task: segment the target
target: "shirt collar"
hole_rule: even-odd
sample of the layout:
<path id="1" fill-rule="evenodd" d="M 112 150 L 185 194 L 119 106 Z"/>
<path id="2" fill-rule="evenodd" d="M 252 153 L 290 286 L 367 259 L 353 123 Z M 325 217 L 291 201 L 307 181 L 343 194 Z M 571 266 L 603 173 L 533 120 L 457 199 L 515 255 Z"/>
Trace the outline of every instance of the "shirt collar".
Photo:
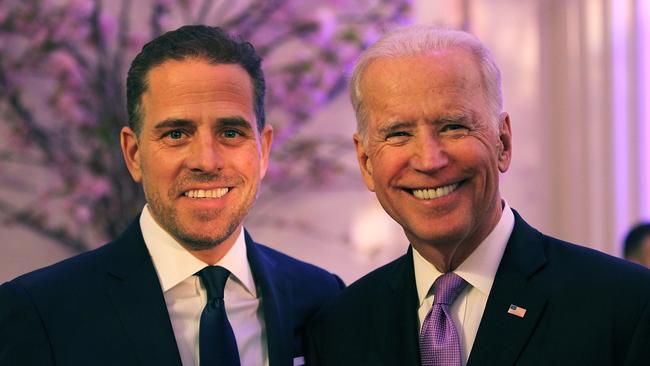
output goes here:
<path id="1" fill-rule="evenodd" d="M 163 292 L 167 291 L 205 267 L 206 263 L 193 256 L 190 252 L 181 245 L 155 221 L 146 204 L 140 216 L 140 224 L 143 237 L 155 267 Z M 233 276 L 235 281 L 241 285 L 255 298 L 257 297 L 256 290 L 250 266 L 247 260 L 246 244 L 242 229 L 240 229 L 234 245 L 218 263 L 212 264 L 221 266 L 229 270 Z"/>
<path id="2" fill-rule="evenodd" d="M 497 269 L 510 236 L 514 227 L 514 215 L 511 209 L 505 200 L 503 200 L 503 210 L 501 218 L 493 230 L 475 250 L 470 255 L 465 261 L 458 266 L 454 272 L 487 297 L 492 286 Z M 427 297 L 432 286 L 435 281 L 441 274 L 434 265 L 429 262 L 414 249 L 413 256 L 417 290 L 418 291 L 419 303 L 421 305 Z"/>

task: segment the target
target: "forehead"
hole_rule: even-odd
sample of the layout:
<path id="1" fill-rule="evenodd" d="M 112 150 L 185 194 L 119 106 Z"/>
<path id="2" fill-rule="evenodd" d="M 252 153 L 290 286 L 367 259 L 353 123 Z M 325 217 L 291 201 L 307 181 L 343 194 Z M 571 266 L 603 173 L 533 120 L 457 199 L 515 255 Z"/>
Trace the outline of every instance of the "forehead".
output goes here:
<path id="1" fill-rule="evenodd" d="M 252 83 L 246 71 L 239 64 L 212 64 L 200 59 L 187 59 L 183 60 L 169 60 L 151 69 L 147 75 L 147 89 L 142 97 L 145 120 L 151 118 L 156 119 L 155 114 L 204 112 L 208 110 L 217 111 L 230 111 L 239 110 L 238 114 L 244 112 L 253 114 L 253 94 Z"/>
<path id="2" fill-rule="evenodd" d="M 201 87 L 208 88 L 216 86 L 233 89 L 237 91 L 252 92 L 252 84 L 250 78 L 241 65 L 237 64 L 227 64 L 211 63 L 206 60 L 198 58 L 190 58 L 181 60 L 168 60 L 152 68 L 147 75 L 147 80 L 148 90 L 156 90 L 158 85 L 167 87 L 172 86 L 181 87 L 188 84 L 195 87 Z"/>
<path id="3" fill-rule="evenodd" d="M 385 114 L 396 114 L 403 118 L 416 118 L 424 114 L 435 114 L 454 111 L 461 112 L 465 109 L 474 109 L 483 108 L 485 101 L 483 97 L 483 84 L 477 63 L 469 52 L 461 49 L 450 49 L 424 55 L 393 58 L 383 58 L 375 60 L 368 66 L 361 79 L 361 89 L 363 100 L 369 112 L 372 121 L 373 114 L 385 118 Z M 413 116 L 402 116 L 402 114 L 413 114 Z"/>

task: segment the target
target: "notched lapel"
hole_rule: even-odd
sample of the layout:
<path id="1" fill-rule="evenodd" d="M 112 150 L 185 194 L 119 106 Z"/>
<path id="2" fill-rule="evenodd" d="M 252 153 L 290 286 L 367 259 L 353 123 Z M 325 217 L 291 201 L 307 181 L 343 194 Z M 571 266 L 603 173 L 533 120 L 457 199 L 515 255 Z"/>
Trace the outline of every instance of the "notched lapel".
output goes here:
<path id="1" fill-rule="evenodd" d="M 109 268 L 107 281 L 110 297 L 127 335 L 134 344 L 134 349 L 142 364 L 150 364 L 174 366 L 181 366 L 180 357 L 159 280 L 143 239 L 137 219 L 117 241 L 116 252 Z"/>
<path id="2" fill-rule="evenodd" d="M 252 273 L 259 293 L 261 290 L 261 303 L 263 308 L 269 359 L 270 365 L 285 365 L 290 366 L 293 358 L 293 349 L 294 337 L 293 330 L 294 320 L 292 316 L 291 284 L 282 274 L 282 272 L 275 269 L 276 264 L 274 260 L 258 249 L 256 244 L 247 232 L 245 232 L 247 254 Z"/>
<path id="3" fill-rule="evenodd" d="M 544 270 L 546 259 L 540 233 L 526 224 L 515 211 L 515 226 L 495 278 L 469 359 L 467 366 L 488 365 L 514 365 L 533 334 L 546 307 L 547 297 L 545 290 L 549 285 Z M 509 314 L 508 309 L 512 304 L 526 310 L 523 316 Z"/>

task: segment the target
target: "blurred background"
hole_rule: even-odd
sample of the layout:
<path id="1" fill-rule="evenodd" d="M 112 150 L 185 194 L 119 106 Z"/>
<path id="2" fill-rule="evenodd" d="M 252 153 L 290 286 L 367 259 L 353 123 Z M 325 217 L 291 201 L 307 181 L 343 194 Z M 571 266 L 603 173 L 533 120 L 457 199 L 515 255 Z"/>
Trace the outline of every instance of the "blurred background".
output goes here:
<path id="1" fill-rule="evenodd" d="M 271 166 L 258 201 L 245 224 L 256 240 L 337 273 L 348 283 L 404 253 L 408 244 L 400 227 L 389 218 L 361 182 L 351 140 L 356 122 L 347 98 L 346 81 L 355 58 L 386 29 L 405 24 L 431 24 L 468 30 L 483 40 L 493 52 L 502 71 L 505 109 L 510 113 L 514 138 L 513 164 L 502 178 L 502 195 L 531 224 L 545 233 L 616 255 L 621 255 L 621 242 L 630 225 L 650 218 L 650 1 L 640 0 L 209 0 L 40 0 L 0 0 L 0 245 L 0 282 L 96 247 L 116 236 L 141 210 L 143 203 L 140 187 L 132 183 L 119 150 L 118 131 L 126 122 L 124 83 L 129 62 L 148 39 L 187 23 L 215 24 L 252 42 L 263 56 L 268 89 L 267 106 L 268 120 L 276 130 Z"/>

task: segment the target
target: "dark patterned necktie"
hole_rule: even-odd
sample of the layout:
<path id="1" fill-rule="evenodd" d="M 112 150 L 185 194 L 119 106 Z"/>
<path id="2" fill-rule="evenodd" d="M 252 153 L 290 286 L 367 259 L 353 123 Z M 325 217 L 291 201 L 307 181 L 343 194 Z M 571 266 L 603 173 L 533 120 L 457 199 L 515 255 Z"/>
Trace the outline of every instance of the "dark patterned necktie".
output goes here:
<path id="1" fill-rule="evenodd" d="M 219 266 L 208 266 L 197 273 L 206 289 L 208 301 L 201 314 L 199 344 L 200 362 L 200 366 L 239 366 L 240 362 L 236 340 L 231 326 L 228 320 L 223 299 L 225 284 L 230 274 L 228 270 Z"/>
<path id="2" fill-rule="evenodd" d="M 420 333 L 420 353 L 422 366 L 460 366 L 461 362 L 460 341 L 459 336 L 449 310 L 450 306 L 466 286 L 467 282 L 453 272 L 449 272 L 437 278 L 433 285 L 434 289 L 434 303 L 427 314 L 422 326 Z"/>

